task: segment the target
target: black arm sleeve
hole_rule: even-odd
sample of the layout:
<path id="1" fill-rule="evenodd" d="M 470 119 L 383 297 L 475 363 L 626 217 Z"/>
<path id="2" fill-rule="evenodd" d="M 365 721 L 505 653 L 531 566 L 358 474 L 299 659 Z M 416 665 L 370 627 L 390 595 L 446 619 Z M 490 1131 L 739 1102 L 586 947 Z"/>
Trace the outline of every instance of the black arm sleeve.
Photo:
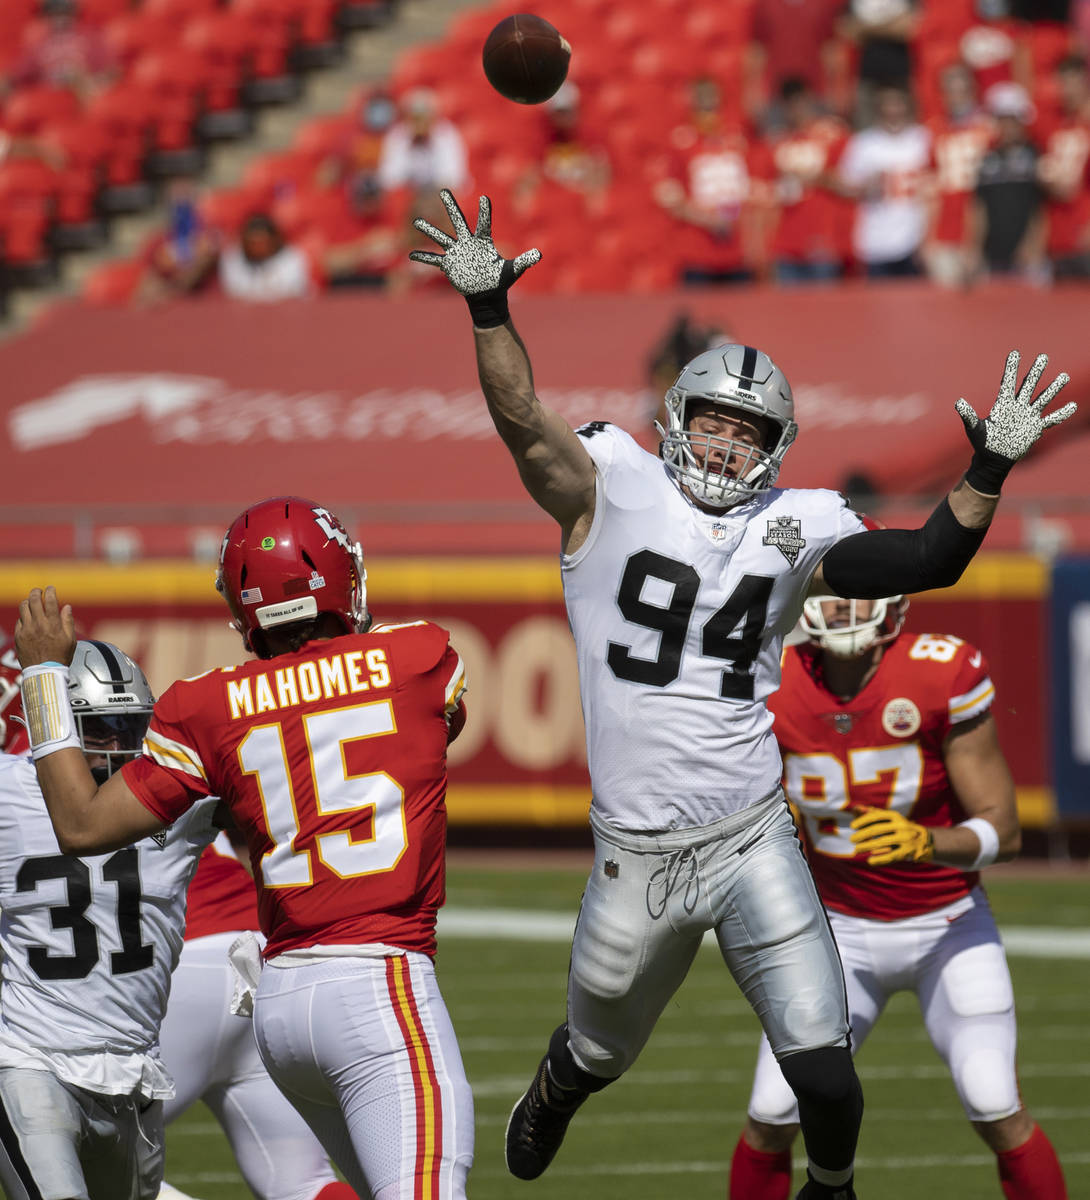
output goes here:
<path id="1" fill-rule="evenodd" d="M 988 528 L 971 529 L 959 524 L 945 497 L 922 528 L 914 530 L 884 529 L 862 532 L 843 539 L 827 551 L 821 563 L 824 578 L 831 592 L 844 598 L 872 599 L 950 586 L 958 580 L 984 539 Z"/>

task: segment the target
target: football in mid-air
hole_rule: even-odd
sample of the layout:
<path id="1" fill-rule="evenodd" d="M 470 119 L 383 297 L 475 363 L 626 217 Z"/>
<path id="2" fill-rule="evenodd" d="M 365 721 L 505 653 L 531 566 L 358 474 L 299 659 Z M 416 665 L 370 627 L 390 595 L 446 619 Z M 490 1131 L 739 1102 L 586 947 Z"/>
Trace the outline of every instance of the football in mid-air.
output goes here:
<path id="1" fill-rule="evenodd" d="M 544 102 L 554 95 L 566 78 L 572 48 L 554 26 L 536 15 L 521 13 L 507 17 L 494 27 L 483 45 L 482 60 L 484 73 L 493 88 L 506 98 L 521 104 L 535 104 Z"/>

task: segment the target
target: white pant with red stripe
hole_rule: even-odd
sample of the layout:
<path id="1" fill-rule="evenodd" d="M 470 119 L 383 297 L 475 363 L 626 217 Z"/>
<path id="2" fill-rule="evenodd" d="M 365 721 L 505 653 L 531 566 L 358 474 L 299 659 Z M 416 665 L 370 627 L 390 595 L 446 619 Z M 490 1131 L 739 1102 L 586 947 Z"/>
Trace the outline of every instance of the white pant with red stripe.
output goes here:
<path id="1" fill-rule="evenodd" d="M 265 965 L 254 1003 L 254 1028 L 263 1061 L 273 1079 L 310 1126 L 353 1188 L 375 1200 L 460 1200 L 465 1196 L 466 1178 L 473 1156 L 474 1119 L 472 1098 L 452 1026 L 435 977 L 434 964 L 425 954 L 408 953 L 387 957 L 332 957 L 290 966 Z"/>

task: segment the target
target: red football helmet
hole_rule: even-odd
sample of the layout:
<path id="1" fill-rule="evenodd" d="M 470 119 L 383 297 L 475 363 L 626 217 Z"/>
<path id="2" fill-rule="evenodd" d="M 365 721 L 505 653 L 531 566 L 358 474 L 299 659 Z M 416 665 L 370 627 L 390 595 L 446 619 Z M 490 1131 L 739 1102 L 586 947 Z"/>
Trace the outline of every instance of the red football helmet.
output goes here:
<path id="1" fill-rule="evenodd" d="M 15 653 L 13 641 L 0 631 L 0 751 L 10 754 L 23 754 L 29 751 L 29 734 L 24 720 L 20 688 L 21 668 Z"/>
<path id="2" fill-rule="evenodd" d="M 361 545 L 350 537 L 343 524 L 325 507 L 297 497 L 275 497 L 248 508 L 233 521 L 223 539 L 216 585 L 225 598 L 247 649 L 263 657 L 262 646 L 252 644 L 255 631 L 312 619 L 325 612 L 339 618 L 346 634 L 365 630 L 371 622 L 366 607 L 365 572 Z"/>

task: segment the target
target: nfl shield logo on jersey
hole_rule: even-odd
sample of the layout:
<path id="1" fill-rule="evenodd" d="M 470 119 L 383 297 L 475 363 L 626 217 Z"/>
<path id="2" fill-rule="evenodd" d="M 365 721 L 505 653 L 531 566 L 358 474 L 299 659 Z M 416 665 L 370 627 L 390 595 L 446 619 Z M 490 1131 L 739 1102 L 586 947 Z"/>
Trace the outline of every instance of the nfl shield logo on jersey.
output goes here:
<path id="1" fill-rule="evenodd" d="M 710 526 L 709 534 L 713 541 L 721 541 L 726 537 L 727 531 L 726 526 L 719 522 L 715 522 Z"/>
<path id="2" fill-rule="evenodd" d="M 779 516 L 768 522 L 767 531 L 762 544 L 774 546 L 779 549 L 791 566 L 795 565 L 800 550 L 805 547 L 806 542 L 801 535 L 801 525 L 799 519 L 789 516 Z"/>

